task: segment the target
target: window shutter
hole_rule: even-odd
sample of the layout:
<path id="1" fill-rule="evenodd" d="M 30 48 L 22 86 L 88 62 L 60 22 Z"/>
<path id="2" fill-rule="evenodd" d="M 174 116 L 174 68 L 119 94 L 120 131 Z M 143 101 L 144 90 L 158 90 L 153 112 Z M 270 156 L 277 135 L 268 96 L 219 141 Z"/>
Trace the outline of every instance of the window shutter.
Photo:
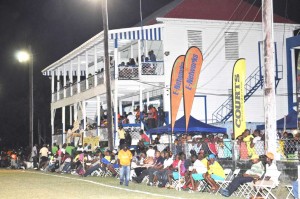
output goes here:
<path id="1" fill-rule="evenodd" d="M 198 47 L 202 52 L 202 31 L 194 30 L 189 30 L 187 31 L 188 37 L 188 47 L 194 46 Z"/>
<path id="2" fill-rule="evenodd" d="M 235 60 L 239 58 L 239 50 L 238 33 L 236 32 L 225 32 L 225 59 L 228 60 Z"/>

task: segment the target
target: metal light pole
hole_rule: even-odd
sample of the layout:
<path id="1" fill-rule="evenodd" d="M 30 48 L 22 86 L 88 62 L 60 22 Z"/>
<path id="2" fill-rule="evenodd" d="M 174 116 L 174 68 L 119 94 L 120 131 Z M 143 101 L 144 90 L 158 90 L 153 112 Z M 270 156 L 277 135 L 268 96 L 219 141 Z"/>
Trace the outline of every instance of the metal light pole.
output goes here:
<path id="1" fill-rule="evenodd" d="M 112 127 L 113 123 L 112 112 L 112 99 L 111 88 L 110 69 L 109 59 L 108 46 L 108 26 L 107 7 L 107 0 L 102 0 L 102 14 L 103 22 L 104 42 L 104 53 L 105 67 L 106 87 L 106 92 L 107 108 L 108 136 L 108 143 L 110 150 L 113 150 L 113 131 Z"/>
<path id="2" fill-rule="evenodd" d="M 31 46 L 29 46 L 28 49 L 29 52 L 25 51 L 19 51 L 17 54 L 17 58 L 20 63 L 27 63 L 27 64 L 29 68 L 29 147 L 32 148 L 33 146 L 33 126 L 34 114 L 33 116 L 34 111 L 33 92 L 33 57 L 31 49 Z"/>

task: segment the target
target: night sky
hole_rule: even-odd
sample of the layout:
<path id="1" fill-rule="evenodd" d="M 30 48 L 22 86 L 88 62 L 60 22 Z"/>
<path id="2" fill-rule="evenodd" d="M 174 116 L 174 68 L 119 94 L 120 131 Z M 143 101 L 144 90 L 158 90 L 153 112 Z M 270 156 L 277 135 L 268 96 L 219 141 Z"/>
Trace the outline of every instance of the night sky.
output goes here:
<path id="1" fill-rule="evenodd" d="M 5 145 L 11 147 L 16 147 L 20 145 L 26 146 L 28 142 L 29 123 L 28 118 L 28 66 L 18 63 L 15 58 L 15 52 L 19 49 L 23 49 L 30 45 L 32 46 L 34 61 L 34 87 L 35 125 L 35 137 L 37 136 L 38 126 L 38 120 L 40 124 L 40 131 L 47 134 L 49 144 L 50 134 L 50 82 L 49 78 L 42 76 L 40 71 L 44 68 L 60 58 L 102 30 L 102 25 L 101 6 L 99 0 L 0 0 L 0 139 L 1 137 L 0 146 Z M 109 29 L 123 28 L 132 26 L 138 23 L 140 18 L 139 13 L 139 0 L 108 0 Z M 274 0 L 274 9 L 276 13 L 300 23 L 300 0 Z M 173 0 L 142 0 L 143 4 L 143 18 Z M 288 2 L 287 12 L 285 12 L 286 1 Z M 257 0 L 258 6 L 261 0 Z M 250 2 L 256 1 L 254 0 L 247 0 Z"/>

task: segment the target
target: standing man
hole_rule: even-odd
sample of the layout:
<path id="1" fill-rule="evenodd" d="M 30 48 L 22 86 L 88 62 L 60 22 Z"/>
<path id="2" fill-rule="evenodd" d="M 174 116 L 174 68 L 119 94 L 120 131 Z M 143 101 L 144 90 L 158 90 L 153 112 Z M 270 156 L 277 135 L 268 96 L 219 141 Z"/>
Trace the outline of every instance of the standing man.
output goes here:
<path id="1" fill-rule="evenodd" d="M 37 148 L 37 144 L 35 144 L 32 149 L 31 155 L 32 157 L 34 170 L 35 169 L 39 168 L 38 167 L 37 163 L 38 161 L 38 155 Z"/>
<path id="2" fill-rule="evenodd" d="M 121 123 L 119 126 L 119 129 L 117 130 L 119 139 L 119 147 L 121 148 L 125 142 L 125 133 L 126 133 Z"/>
<path id="3" fill-rule="evenodd" d="M 48 160 L 48 153 L 49 151 L 46 144 L 44 144 L 42 148 L 41 147 L 39 154 L 40 152 L 40 156 L 41 158 L 39 166 L 42 171 L 44 169 L 46 164 Z"/>
<path id="4" fill-rule="evenodd" d="M 125 178 L 125 186 L 128 186 L 129 182 L 130 174 L 130 170 L 132 158 L 132 154 L 128 149 L 128 147 L 125 143 L 123 146 L 123 149 L 119 151 L 118 156 L 118 161 L 120 169 L 120 185 L 124 185 L 123 184 Z"/>

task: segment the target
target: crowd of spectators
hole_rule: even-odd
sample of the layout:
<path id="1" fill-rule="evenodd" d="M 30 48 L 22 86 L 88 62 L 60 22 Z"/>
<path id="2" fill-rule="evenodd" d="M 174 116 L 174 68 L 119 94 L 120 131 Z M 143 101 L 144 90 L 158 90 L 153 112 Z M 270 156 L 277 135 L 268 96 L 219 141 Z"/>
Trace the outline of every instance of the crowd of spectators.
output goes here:
<path id="1" fill-rule="evenodd" d="M 125 111 L 122 115 L 118 114 L 118 123 L 119 125 L 128 124 L 137 124 L 141 122 L 144 124 L 146 130 L 147 130 L 165 125 L 165 115 L 162 108 L 160 107 L 156 108 L 156 107 L 152 105 L 146 106 L 148 105 L 144 105 L 144 108 L 141 112 L 140 107 L 141 106 L 137 106 L 134 110 L 134 112 L 129 112 L 128 115 Z"/>
<path id="2" fill-rule="evenodd" d="M 273 181 L 278 180 L 273 171 L 278 171 L 276 165 L 272 163 L 274 156 L 272 153 L 258 151 L 256 144 L 260 141 L 265 141 L 259 130 L 255 130 L 252 134 L 247 128 L 245 132 L 234 141 L 230 141 L 227 135 L 219 136 L 210 135 L 201 137 L 184 134 L 176 138 L 174 144 L 167 146 L 160 150 L 160 136 L 157 136 L 152 142 L 148 135 L 142 130 L 140 132 L 140 139 L 136 148 L 131 147 L 131 141 L 126 137 L 127 132 L 119 125 L 120 148 L 112 150 L 98 148 L 94 149 L 88 144 L 83 145 L 79 144 L 76 148 L 72 143 L 68 144 L 64 144 L 60 147 L 54 143 L 51 147 L 46 144 L 40 147 L 33 145 L 30 155 L 26 155 L 25 150 L 9 151 L 5 153 L 1 153 L 1 166 L 8 166 L 17 169 L 35 169 L 44 172 L 52 172 L 75 175 L 86 177 L 94 175 L 102 176 L 104 175 L 119 178 L 120 185 L 128 186 L 130 181 L 137 183 L 142 183 L 146 179 L 147 185 L 160 187 L 173 188 L 177 188 L 178 180 L 183 184 L 179 188 L 183 190 L 198 191 L 199 187 L 203 187 L 207 190 L 214 193 L 218 191 L 224 196 L 229 197 L 238 189 L 241 184 L 250 182 L 257 183 L 264 176 Z M 220 187 L 220 181 L 226 180 L 226 174 L 222 163 L 222 159 L 231 159 L 235 153 L 233 147 L 235 141 L 237 143 L 240 158 L 247 158 L 252 160 L 252 167 L 242 175 L 235 177 L 227 187 Z M 289 133 L 284 133 L 280 141 L 286 145 L 287 141 L 291 141 Z M 296 142 L 300 138 L 298 133 L 291 139 Z"/>

